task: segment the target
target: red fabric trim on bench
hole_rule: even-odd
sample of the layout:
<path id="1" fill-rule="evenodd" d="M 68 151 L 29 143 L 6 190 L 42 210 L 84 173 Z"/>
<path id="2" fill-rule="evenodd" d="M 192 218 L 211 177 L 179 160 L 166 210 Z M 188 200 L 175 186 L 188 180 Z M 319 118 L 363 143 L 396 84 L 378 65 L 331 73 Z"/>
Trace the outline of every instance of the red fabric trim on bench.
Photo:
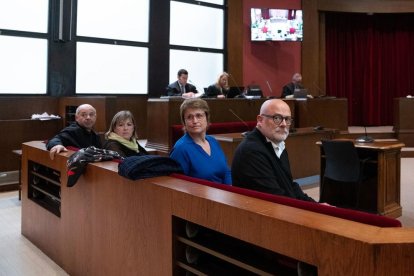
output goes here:
<path id="1" fill-rule="evenodd" d="M 173 174 L 170 176 L 177 178 L 220 189 L 252 197 L 257 198 L 284 205 L 328 215 L 353 221 L 380 227 L 402 227 L 401 222 L 396 219 L 360 211 L 336 207 L 328 206 L 317 203 L 304 201 L 282 196 L 270 194 L 248 189 L 216 183 L 209 181 L 188 176 L 180 174 Z"/>

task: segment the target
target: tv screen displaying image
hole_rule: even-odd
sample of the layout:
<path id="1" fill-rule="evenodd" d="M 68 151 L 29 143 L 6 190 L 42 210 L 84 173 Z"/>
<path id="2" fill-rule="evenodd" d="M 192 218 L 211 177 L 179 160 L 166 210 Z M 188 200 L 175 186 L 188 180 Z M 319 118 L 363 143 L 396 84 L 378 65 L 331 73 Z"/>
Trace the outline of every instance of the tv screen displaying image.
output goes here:
<path id="1" fill-rule="evenodd" d="M 303 23 L 302 10 L 288 9 L 257 8 L 251 8 L 251 41 L 302 41 L 303 37 Z"/>

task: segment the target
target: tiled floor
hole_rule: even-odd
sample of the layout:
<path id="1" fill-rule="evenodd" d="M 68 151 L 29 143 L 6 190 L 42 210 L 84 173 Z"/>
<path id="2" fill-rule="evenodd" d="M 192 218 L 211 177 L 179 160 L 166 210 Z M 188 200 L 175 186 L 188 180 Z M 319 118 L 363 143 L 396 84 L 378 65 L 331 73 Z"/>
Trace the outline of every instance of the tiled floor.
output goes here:
<path id="1" fill-rule="evenodd" d="M 67 274 L 29 241 L 21 235 L 21 206 L 17 192 L 0 193 L 0 276 L 46 276 L 53 275 L 58 276 Z M 403 224 L 404 227 L 414 227 L 414 197 L 414 171 L 411 169 L 414 168 L 414 158 L 403 158 L 401 161 L 401 202 L 403 209 L 403 215 L 399 219 Z M 319 196 L 319 189 L 317 185 L 310 185 L 304 191 L 317 200 Z"/>

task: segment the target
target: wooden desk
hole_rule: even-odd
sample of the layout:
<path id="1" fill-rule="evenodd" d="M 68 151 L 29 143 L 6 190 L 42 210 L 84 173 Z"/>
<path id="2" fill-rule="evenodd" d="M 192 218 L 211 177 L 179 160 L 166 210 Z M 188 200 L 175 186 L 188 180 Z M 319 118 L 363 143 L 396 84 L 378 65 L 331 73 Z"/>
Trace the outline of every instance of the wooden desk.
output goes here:
<path id="1" fill-rule="evenodd" d="M 370 157 L 374 166 L 373 171 L 373 177 L 365 181 L 361 188 L 360 208 L 364 210 L 395 218 L 400 217 L 402 213 L 402 208 L 400 204 L 400 159 L 401 149 L 404 145 L 402 142 L 375 141 L 372 143 L 355 143 L 359 155 L 363 157 Z M 349 190 L 347 187 L 330 186 L 328 181 L 326 183 L 325 198 L 329 198 L 333 200 L 339 200 L 339 202 L 351 202 Z M 323 155 L 323 148 L 320 146 L 321 178 L 324 174 L 325 162 Z M 320 141 L 318 144 L 321 145 Z"/>
<path id="2" fill-rule="evenodd" d="M 109 161 L 89 164 L 75 186 L 66 188 L 66 161 L 72 152 L 61 153 L 51 160 L 43 142 L 29 142 L 22 145 L 22 234 L 70 275 L 172 275 L 176 267 L 173 243 L 175 239 L 173 232 L 176 228 L 174 222 L 177 218 L 195 223 L 234 238 L 273 252 L 317 266 L 319 275 L 414 275 L 414 228 L 381 228 L 295 208 L 225 191 L 166 176 L 133 181 L 117 175 L 117 163 Z M 33 162 L 60 173 L 61 197 L 60 217 L 48 211 L 28 197 L 28 188 Z"/>
<path id="3" fill-rule="evenodd" d="M 20 149 L 23 142 L 34 140 L 44 140 L 49 139 L 59 132 L 62 127 L 62 120 L 60 119 L 45 120 L 31 119 L 22 119 L 18 120 L 0 120 L 0 129 L 4 130 L 4 135 L 0 135 L 0 155 L 3 157 L 0 161 L 0 172 L 5 171 L 18 171 L 20 164 L 20 157 L 14 153 L 13 150 Z"/>
<path id="4" fill-rule="evenodd" d="M 397 135 L 397 139 L 405 143 L 406 147 L 414 147 L 414 98 L 394 98 L 394 130 Z"/>
<path id="5" fill-rule="evenodd" d="M 333 129 L 325 129 L 321 131 L 314 131 L 313 128 L 297 128 L 295 133 L 290 133 L 288 138 L 286 141 L 286 148 L 288 151 L 292 174 L 294 179 L 316 175 L 320 174 L 319 149 L 315 145 L 316 142 L 324 139 L 331 139 L 336 131 Z M 229 166 L 231 166 L 235 150 L 242 140 L 243 138 L 240 133 L 228 133 L 226 134 L 219 134 L 213 135 L 219 142 L 226 156 Z"/>
<path id="6" fill-rule="evenodd" d="M 295 127 L 301 128 L 306 127 L 322 126 L 326 128 L 330 128 L 337 129 L 341 131 L 348 131 L 348 100 L 345 98 L 317 98 L 315 99 L 309 99 L 305 101 L 296 101 L 295 104 L 295 113 Z"/>

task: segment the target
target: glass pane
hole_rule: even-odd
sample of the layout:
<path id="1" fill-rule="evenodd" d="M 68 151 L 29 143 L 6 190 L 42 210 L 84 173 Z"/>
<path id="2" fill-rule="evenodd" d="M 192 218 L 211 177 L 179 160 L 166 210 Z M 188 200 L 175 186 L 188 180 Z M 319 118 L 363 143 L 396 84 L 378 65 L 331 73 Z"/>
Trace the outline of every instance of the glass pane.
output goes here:
<path id="1" fill-rule="evenodd" d="M 189 73 L 188 82 L 196 86 L 199 92 L 204 92 L 204 88 L 205 88 L 212 84 L 216 81 L 218 76 L 223 70 L 223 54 L 198 52 L 178 50 L 171 50 L 170 53 L 170 70 L 169 68 L 170 76 L 169 78 L 171 83 L 177 80 L 177 73 L 179 69 L 186 69 Z"/>
<path id="2" fill-rule="evenodd" d="M 24 94 L 46 94 L 47 80 L 47 40 L 43 39 L 0 36 L 0 94 L 7 94 L 11 93 Z"/>
<path id="3" fill-rule="evenodd" d="M 200 0 L 200 2 L 210 3 L 219 5 L 223 5 L 224 4 L 224 0 Z"/>
<path id="4" fill-rule="evenodd" d="M 94 37 L 115 39 L 133 41 L 148 42 L 149 16 L 149 0 L 119 0 L 115 1 L 109 0 L 78 0 L 77 27 L 77 35 Z"/>
<path id="5" fill-rule="evenodd" d="M 76 93 L 119 94 L 147 94 L 148 78 L 148 48 L 126 46 L 89 43 L 85 43 L 77 42 L 77 60 L 76 83 Z"/>
<path id="6" fill-rule="evenodd" d="M 9 29 L 14 30 L 47 33 L 48 11 L 48 0 L 0 0 L 0 29 Z"/>
<path id="7" fill-rule="evenodd" d="M 224 13 L 222 9 L 211 8 L 190 4 L 171 1 L 170 44 L 219 49 L 223 49 Z"/>

